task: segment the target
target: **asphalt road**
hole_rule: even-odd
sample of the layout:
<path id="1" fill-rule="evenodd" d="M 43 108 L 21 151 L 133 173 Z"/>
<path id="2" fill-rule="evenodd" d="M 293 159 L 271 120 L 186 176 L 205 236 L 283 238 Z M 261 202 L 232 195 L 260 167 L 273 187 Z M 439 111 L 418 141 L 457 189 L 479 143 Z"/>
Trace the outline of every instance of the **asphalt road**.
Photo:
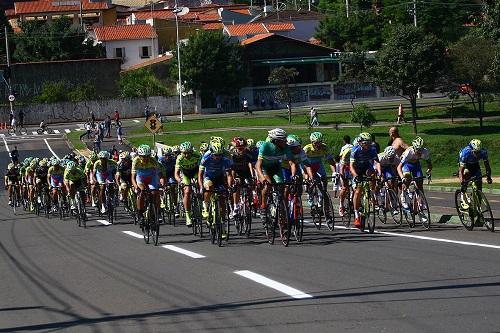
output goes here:
<path id="1" fill-rule="evenodd" d="M 377 234 L 363 234 L 356 230 L 318 230 L 307 224 L 303 244 L 292 243 L 287 249 L 278 243 L 272 246 L 267 243 L 257 220 L 252 239 L 233 237 L 221 248 L 194 237 L 182 223 L 176 227 L 161 226 L 161 246 L 146 245 L 140 237 L 140 230 L 120 211 L 122 224 L 109 225 L 92 211 L 87 229 L 78 228 L 73 220 L 45 219 L 24 212 L 14 215 L 2 190 L 0 203 L 0 332 L 169 332 L 173 331 L 264 332 L 500 332 L 500 234 L 479 229 L 469 232 L 457 225 L 434 225 L 430 231 L 382 226 Z M 0 149 L 0 169 L 5 170 L 8 160 L 6 149 L 17 145 L 22 157 L 29 155 L 36 156 L 63 155 L 69 151 L 62 139 L 55 135 L 5 139 Z M 428 192 L 432 210 L 452 210 L 451 194 Z M 500 197 L 489 196 L 496 212 L 500 213 Z"/>

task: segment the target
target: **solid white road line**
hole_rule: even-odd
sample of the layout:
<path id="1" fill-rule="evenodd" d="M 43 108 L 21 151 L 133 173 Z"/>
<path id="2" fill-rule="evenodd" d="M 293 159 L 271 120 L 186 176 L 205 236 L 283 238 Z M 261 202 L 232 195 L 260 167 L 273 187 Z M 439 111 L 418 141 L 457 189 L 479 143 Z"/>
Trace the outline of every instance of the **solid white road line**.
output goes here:
<path id="1" fill-rule="evenodd" d="M 299 290 L 286 285 L 276 281 L 268 278 L 262 275 L 246 270 L 242 270 L 240 271 L 235 271 L 234 273 L 241 276 L 263 285 L 281 292 L 292 297 L 297 299 L 312 298 L 313 296 L 305 293 Z"/>
<path id="2" fill-rule="evenodd" d="M 54 129 L 53 132 L 57 134 L 60 134 L 60 131 L 58 129 Z"/>
<path id="3" fill-rule="evenodd" d="M 10 149 L 9 148 L 6 140 L 4 136 L 2 139 L 3 139 L 7 152 L 11 153 L 10 152 Z"/>
<path id="4" fill-rule="evenodd" d="M 133 120 L 135 123 L 139 123 L 140 121 L 135 119 Z"/>
<path id="5" fill-rule="evenodd" d="M 130 231 L 121 231 L 124 233 L 130 236 L 137 238 L 143 239 L 143 235 Z"/>
<path id="6" fill-rule="evenodd" d="M 110 225 L 112 224 L 105 220 L 98 220 L 96 221 L 104 225 Z"/>
<path id="7" fill-rule="evenodd" d="M 492 199 L 487 200 L 491 203 L 500 203 L 500 201 L 498 200 Z"/>
<path id="8" fill-rule="evenodd" d="M 195 259 L 204 258 L 205 258 L 205 256 L 179 247 L 172 245 L 163 245 L 162 247 L 169 250 L 188 256 Z"/>
<path id="9" fill-rule="evenodd" d="M 58 156 L 52 149 L 48 143 L 47 139 L 44 139 L 45 142 L 48 148 L 53 155 L 54 156 L 58 159 L 60 159 Z"/>
<path id="10" fill-rule="evenodd" d="M 72 131 L 68 129 L 63 130 L 67 133 L 70 133 Z"/>
<path id="11" fill-rule="evenodd" d="M 432 199 L 445 200 L 445 198 L 433 196 L 429 196 L 428 198 Z"/>

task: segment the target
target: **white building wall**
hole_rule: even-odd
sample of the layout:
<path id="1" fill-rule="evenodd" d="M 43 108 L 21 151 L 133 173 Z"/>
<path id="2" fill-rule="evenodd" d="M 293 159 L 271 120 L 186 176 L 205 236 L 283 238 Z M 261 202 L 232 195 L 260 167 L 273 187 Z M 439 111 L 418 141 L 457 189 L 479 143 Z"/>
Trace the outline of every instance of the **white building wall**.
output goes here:
<path id="1" fill-rule="evenodd" d="M 121 67 L 123 70 L 129 67 L 157 57 L 158 55 L 158 40 L 159 39 L 155 38 L 153 43 L 151 39 L 134 40 L 130 40 L 110 41 L 105 42 L 106 54 L 106 58 L 115 58 L 115 48 L 124 48 L 125 52 L 124 60 Z M 141 50 L 143 46 L 148 46 L 152 56 L 145 58 L 141 58 Z M 152 44 L 155 44 L 153 49 L 151 49 Z"/>

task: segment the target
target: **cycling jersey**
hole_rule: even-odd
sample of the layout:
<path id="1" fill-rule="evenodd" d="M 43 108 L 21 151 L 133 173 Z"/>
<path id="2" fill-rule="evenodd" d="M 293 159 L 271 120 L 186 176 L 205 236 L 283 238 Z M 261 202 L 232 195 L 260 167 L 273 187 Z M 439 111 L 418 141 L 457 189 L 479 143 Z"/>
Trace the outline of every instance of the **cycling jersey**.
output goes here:
<path id="1" fill-rule="evenodd" d="M 366 174 L 369 170 L 373 168 L 373 162 L 378 160 L 378 155 L 374 146 L 370 146 L 368 149 L 364 150 L 361 145 L 357 145 L 352 148 L 350 156 L 350 162 L 354 163 L 355 170 L 359 175 Z"/>
<path id="2" fill-rule="evenodd" d="M 427 148 L 423 148 L 420 158 L 416 153 L 413 147 L 409 147 L 401 156 L 401 161 L 403 174 L 406 176 L 410 175 L 415 178 L 424 177 L 421 169 L 420 160 L 425 160 L 430 162 L 429 150 Z"/>
<path id="3" fill-rule="evenodd" d="M 65 170 L 64 175 L 64 181 L 77 182 L 81 180 L 86 178 L 86 177 L 82 169 L 78 167 L 76 167 L 71 170 Z"/>
<path id="4" fill-rule="evenodd" d="M 15 168 L 6 171 L 5 177 L 7 177 L 7 185 L 11 185 L 19 182 L 19 170 L 16 168 Z"/>
<path id="5" fill-rule="evenodd" d="M 468 145 L 462 149 L 459 154 L 459 162 L 461 166 L 464 166 L 468 164 L 474 164 L 479 163 L 480 160 L 488 161 L 488 153 L 486 149 L 481 149 L 477 155 L 477 156 L 474 154 L 470 145 Z"/>
<path id="6" fill-rule="evenodd" d="M 339 154 L 340 158 L 340 162 L 342 165 L 346 165 L 349 164 L 350 155 L 352 150 L 353 146 L 352 144 L 345 144 L 341 149 Z"/>
<path id="7" fill-rule="evenodd" d="M 51 187 L 61 187 L 63 183 L 64 168 L 58 165 L 59 166 L 51 166 L 48 171 L 48 173 L 50 176 L 50 183 Z"/>
<path id="8" fill-rule="evenodd" d="M 48 167 L 46 166 L 40 166 L 35 169 L 35 174 L 36 178 L 40 179 L 45 180 L 47 179 L 48 169 Z"/>
<path id="9" fill-rule="evenodd" d="M 178 169 L 183 171 L 186 170 L 194 170 L 198 168 L 199 166 L 200 160 L 200 156 L 197 152 L 193 152 L 189 157 L 184 156 L 184 154 L 182 154 L 178 155 L 175 164 L 175 169 Z"/>
<path id="10" fill-rule="evenodd" d="M 170 178 L 174 176 L 175 167 L 176 163 L 177 163 L 175 158 L 171 157 L 173 158 L 168 159 L 164 157 L 162 158 L 161 158 L 159 162 L 162 167 L 162 174 L 163 174 L 165 178 Z"/>
<path id="11" fill-rule="evenodd" d="M 85 167 L 84 172 L 87 174 L 93 170 L 93 168 L 95 161 L 90 160 L 89 159 L 86 163 Z"/>
<path id="12" fill-rule="evenodd" d="M 200 170 L 203 170 L 204 178 L 208 178 L 212 179 L 224 176 L 226 171 L 232 168 L 232 164 L 231 160 L 224 156 L 220 157 L 219 159 L 215 159 L 212 153 L 208 152 L 203 156 L 200 165 Z"/>
<path id="13" fill-rule="evenodd" d="M 132 169 L 131 171 L 132 165 L 132 161 L 130 160 L 123 160 L 118 163 L 117 168 L 117 173 L 119 177 L 119 179 L 123 182 L 129 182 L 131 181 L 131 177 Z"/>
<path id="14" fill-rule="evenodd" d="M 321 176 L 322 177 L 326 177 L 326 172 L 324 167 L 323 160 L 326 160 L 330 162 L 333 161 L 333 157 L 331 153 L 326 145 L 322 143 L 318 148 L 311 143 L 306 145 L 303 149 L 309 160 L 313 173 Z"/>
<path id="15" fill-rule="evenodd" d="M 253 159 L 253 157 L 250 152 L 246 150 L 242 153 L 241 154 L 235 153 L 232 154 L 232 168 L 238 175 L 243 177 L 244 178 L 250 178 L 251 174 L 250 172 L 249 163 L 252 163 Z"/>
<path id="16" fill-rule="evenodd" d="M 259 148 L 258 159 L 262 160 L 262 168 L 274 167 L 279 166 L 282 161 L 290 159 L 292 154 L 289 146 L 285 146 L 285 148 L 281 149 L 277 146 L 271 142 L 267 141 Z"/>
<path id="17" fill-rule="evenodd" d="M 106 165 L 104 165 L 104 162 L 100 159 L 98 159 L 94 164 L 93 168 L 93 172 L 95 172 L 96 179 L 99 184 L 103 184 L 107 182 L 113 182 L 114 180 L 113 176 L 116 171 L 117 165 L 115 161 L 110 159 L 108 159 Z"/>
<path id="18" fill-rule="evenodd" d="M 378 154 L 378 159 L 381 166 L 381 172 L 383 176 L 387 179 L 396 177 L 395 167 L 397 167 L 400 163 L 400 159 L 396 154 L 392 159 L 392 160 L 385 155 L 385 153 L 381 152 L 383 153 Z"/>
<path id="19" fill-rule="evenodd" d="M 147 185 L 150 189 L 154 190 L 158 189 L 160 170 L 158 162 L 154 158 L 150 157 L 145 157 L 136 156 L 132 162 L 132 175 L 135 175 L 135 179 L 138 184 Z"/>

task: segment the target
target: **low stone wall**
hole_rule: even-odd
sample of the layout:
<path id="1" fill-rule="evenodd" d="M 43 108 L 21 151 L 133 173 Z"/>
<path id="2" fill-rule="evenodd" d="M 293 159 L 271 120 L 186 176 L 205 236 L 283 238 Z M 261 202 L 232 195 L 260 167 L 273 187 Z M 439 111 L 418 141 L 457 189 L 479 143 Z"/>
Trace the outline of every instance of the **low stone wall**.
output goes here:
<path id="1" fill-rule="evenodd" d="M 150 112 L 155 112 L 164 115 L 173 115 L 180 114 L 179 101 L 178 96 L 165 97 L 161 96 L 154 97 L 129 99 L 114 99 L 79 102 L 67 102 L 48 104 L 30 104 L 19 106 L 14 104 L 14 114 L 17 116 L 22 109 L 24 111 L 25 124 L 38 124 L 43 120 L 49 123 L 55 123 L 79 121 L 84 121 L 90 117 L 92 111 L 97 119 L 104 119 L 107 114 L 113 117 L 115 109 L 119 111 L 121 118 L 143 117 L 146 105 L 150 105 Z M 183 98 L 183 114 L 189 114 L 194 113 L 199 109 L 193 95 L 189 95 Z M 10 110 L 9 106 L 2 106 L 0 109 L 0 122 L 8 122 Z"/>

